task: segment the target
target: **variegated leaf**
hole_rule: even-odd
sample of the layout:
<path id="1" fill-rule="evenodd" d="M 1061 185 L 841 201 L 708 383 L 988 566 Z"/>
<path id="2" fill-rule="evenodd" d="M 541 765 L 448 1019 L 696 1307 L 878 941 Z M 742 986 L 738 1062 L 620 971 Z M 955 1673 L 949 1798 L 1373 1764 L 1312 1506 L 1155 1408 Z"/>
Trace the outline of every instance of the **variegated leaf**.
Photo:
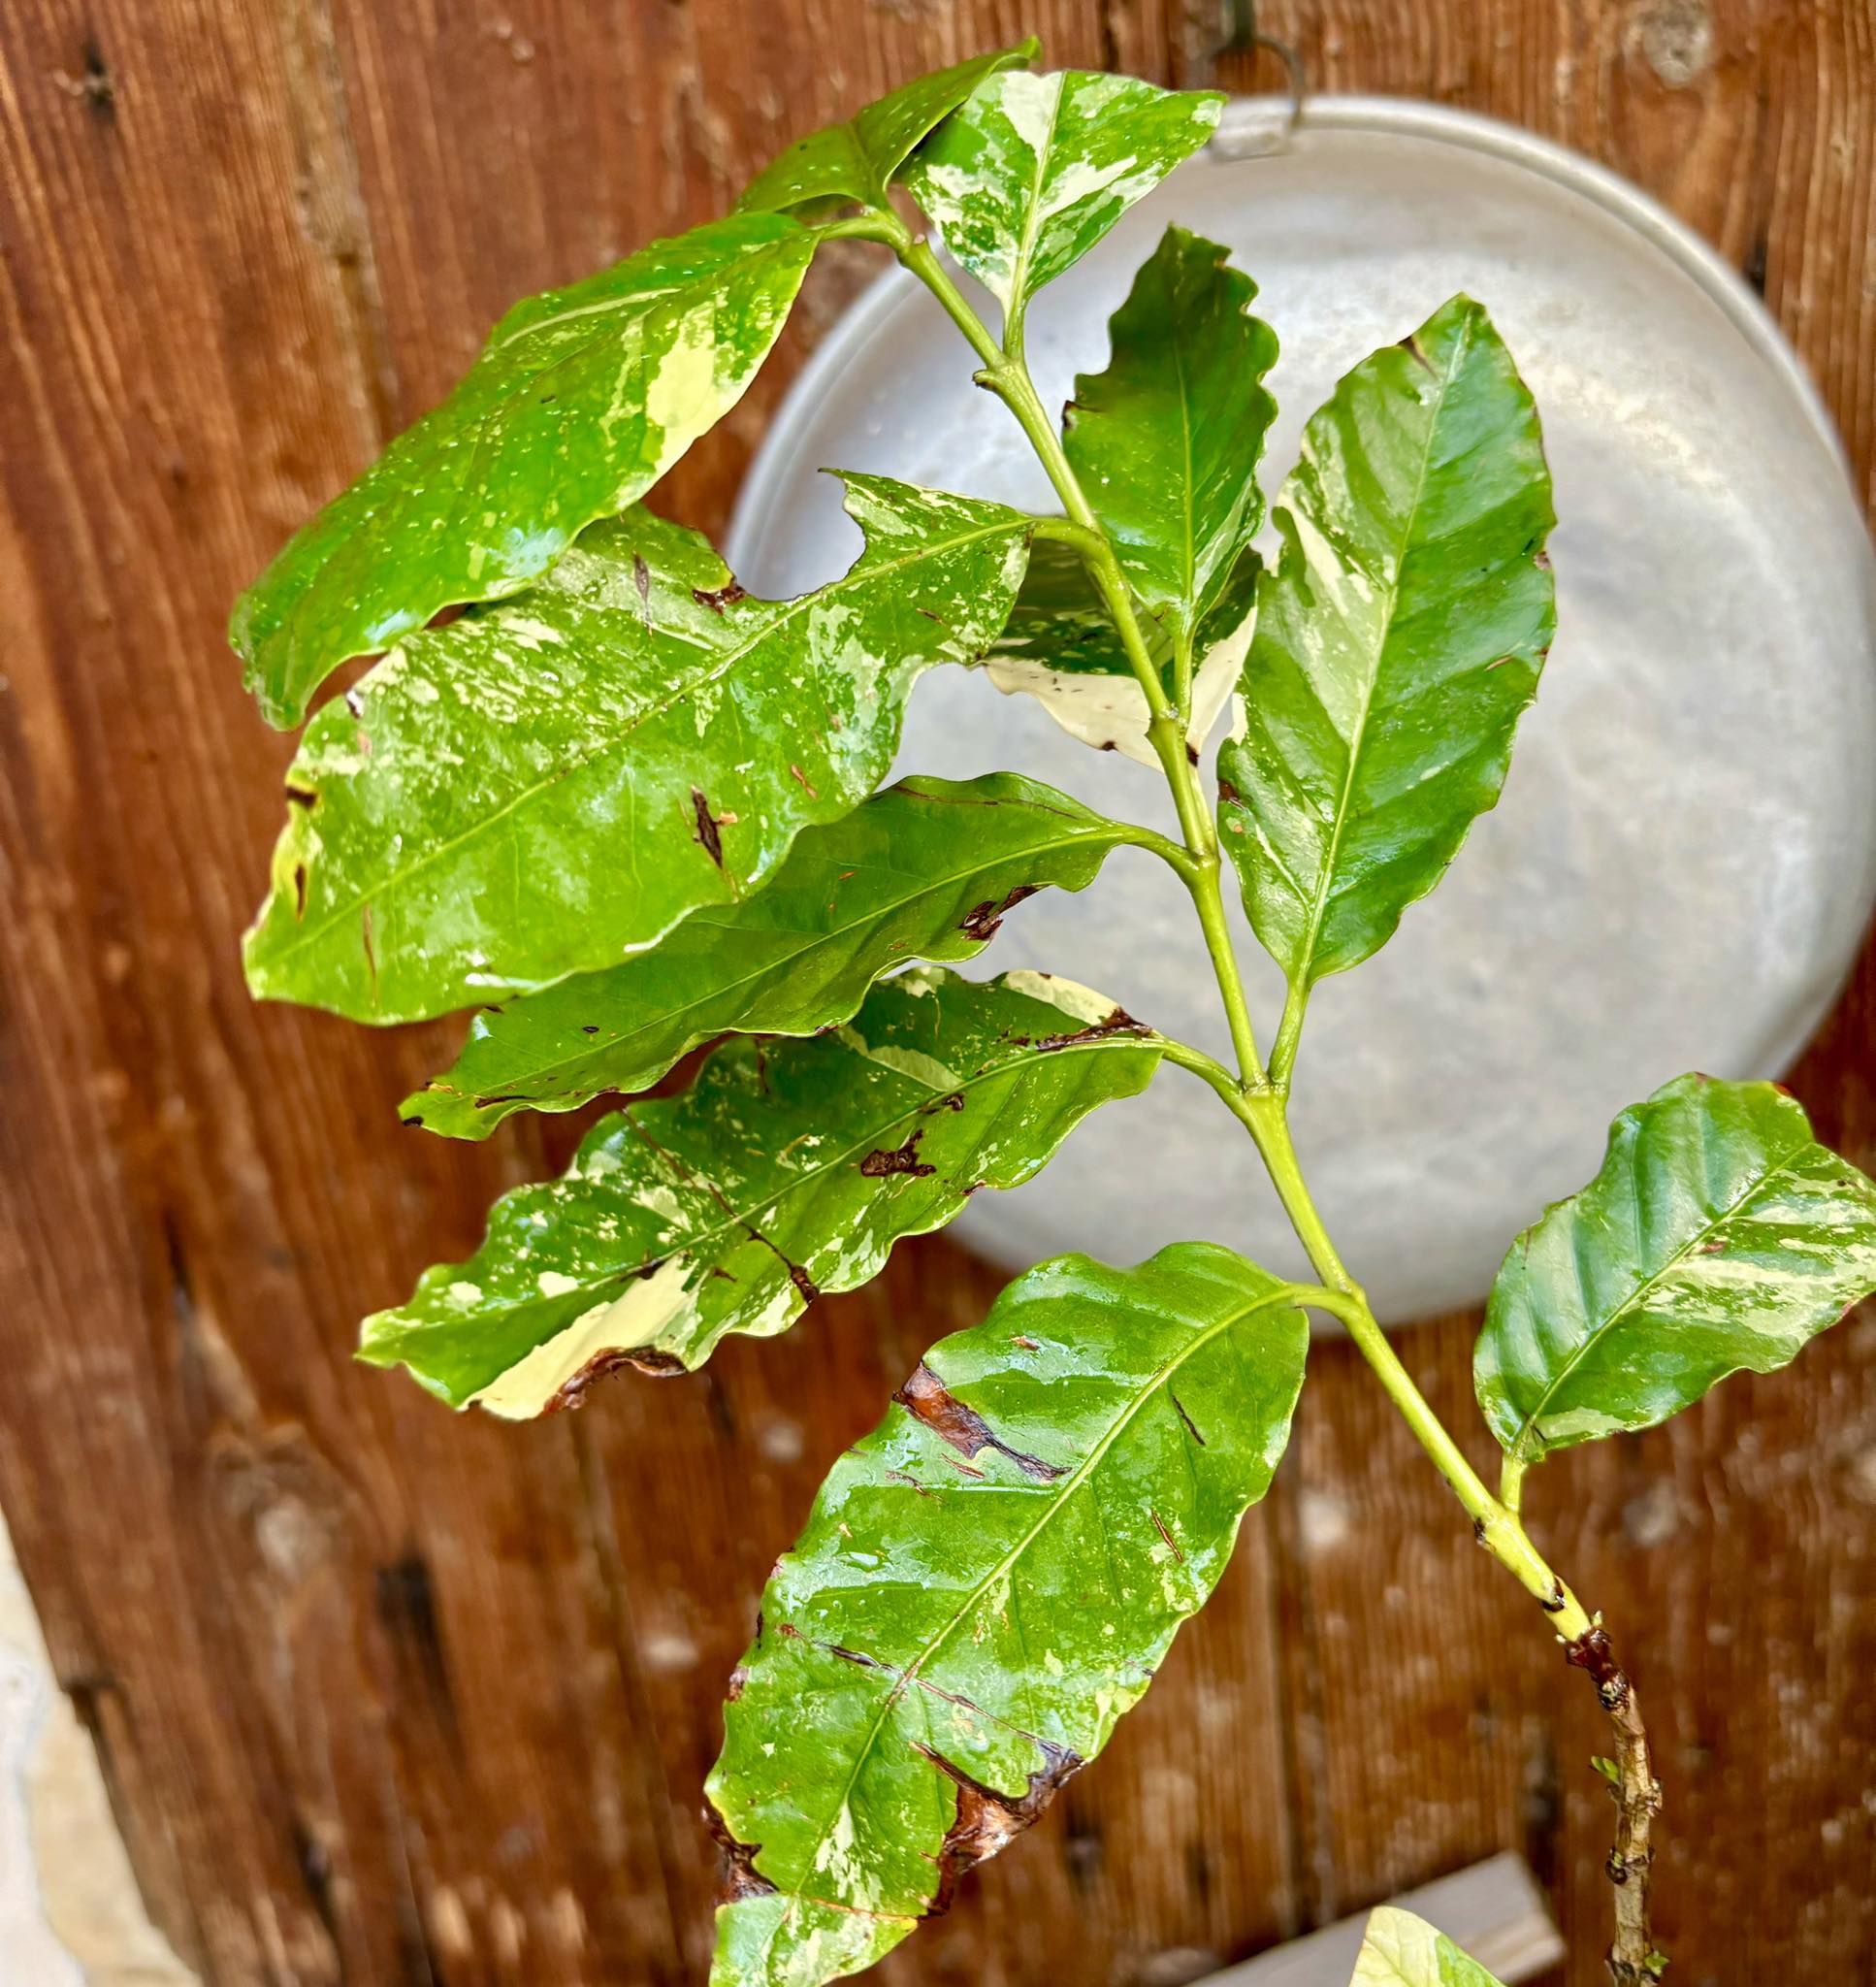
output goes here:
<path id="1" fill-rule="evenodd" d="M 236 604 L 229 635 L 266 717 L 279 727 L 299 723 L 315 689 L 347 657 L 381 651 L 450 604 L 505 598 L 534 583 L 592 521 L 627 508 L 740 399 L 781 331 L 817 244 L 816 233 L 787 215 L 744 212 L 652 244 L 601 274 L 517 304 L 498 324 L 475 366 L 446 400 L 395 441 L 372 468 L 299 531 Z"/>
<path id="2" fill-rule="evenodd" d="M 1435 1928 L 1406 1909 L 1383 1906 L 1371 1913 L 1350 1987 L 1502 1987 L 1502 1983 Z"/>
<path id="3" fill-rule="evenodd" d="M 1815 1140 L 1802 1106 L 1771 1083 L 1726 1083 L 1692 1074 L 1673 1081 L 1615 1120 L 1602 1168 L 1589 1187 L 1554 1206 L 1515 1242 L 1499 1273 L 1473 1360 L 1477 1396 L 1495 1434 L 1518 1467 L 1575 1443 L 1652 1426 L 1692 1403 L 1732 1371 L 1775 1371 L 1876 1287 L 1876 1184 Z"/>
<path id="4" fill-rule="evenodd" d="M 611 965 L 655 942 L 693 910 L 741 902 L 773 876 L 801 829 L 844 816 L 879 784 L 896 749 L 904 701 L 919 674 L 940 662 L 973 663 L 1000 630 L 1020 581 L 1032 521 L 1002 506 L 854 475 L 847 505 L 866 532 L 866 549 L 847 575 L 792 602 L 747 597 L 702 538 L 638 510 L 591 531 L 526 598 L 409 637 L 313 721 L 288 775 L 289 822 L 275 854 L 273 890 L 245 945 L 249 989 L 379 1023 L 425 1018 Z"/>
<path id="5" fill-rule="evenodd" d="M 1015 47 L 970 59 L 914 80 L 865 107 L 848 120 L 823 128 L 795 142 L 750 184 L 738 201 L 738 212 L 794 212 L 808 216 L 854 204 L 884 209 L 889 203 L 890 186 L 913 148 L 988 76 L 1006 69 L 1025 67 L 1040 51 L 1034 36 Z"/>
<path id="6" fill-rule="evenodd" d="M 366 1320 L 360 1356 L 377 1365 L 401 1364 L 449 1403 L 525 1418 L 575 1399 L 593 1376 L 624 1363 L 660 1372 L 699 1365 L 728 1332 L 770 1336 L 785 1331 L 816 1293 L 856 1288 L 879 1271 L 896 1238 L 943 1227 L 981 1187 L 1011 1188 L 1034 1174 L 1088 1110 L 1146 1088 L 1161 1056 L 1160 1039 L 1100 996 L 1050 976 L 1020 972 L 982 986 L 926 966 L 877 985 L 851 1024 L 823 1036 L 776 1042 L 739 1036 L 710 1059 L 687 1093 L 629 1107 L 595 1127 L 564 1179 L 512 1191 L 495 1205 L 485 1244 L 469 1262 L 427 1270 L 409 1303 Z"/>
<path id="7" fill-rule="evenodd" d="M 1124 212 L 1208 140 L 1223 103 L 1215 92 L 1169 92 L 1130 77 L 1073 71 L 1041 75 L 1012 70 L 989 77 L 915 152 L 903 176 L 954 256 L 991 290 L 1010 315 L 1019 318 L 1029 297 L 1093 247 Z"/>
<path id="8" fill-rule="evenodd" d="M 1554 626 L 1553 585 L 1542 546 L 1553 520 L 1549 482 L 1533 401 L 1482 308 L 1457 297 L 1406 341 L 1362 362 L 1308 424 L 1300 461 L 1277 501 L 1282 554 L 1259 584 L 1256 631 L 1243 675 L 1246 729 L 1220 752 L 1220 822 L 1257 935 L 1297 990 L 1361 962 L 1391 937 L 1406 907 L 1434 889 L 1478 813 L 1496 803 L 1507 767 L 1515 724 L 1535 693 Z"/>
<path id="9" fill-rule="evenodd" d="M 956 1877 L 1025 1829 L 1144 1693 L 1181 1623 L 1203 1606 L 1225 1569 L 1244 1513 L 1265 1493 L 1284 1447 L 1309 1343 L 1306 1322 L 1278 1280 L 1215 1244 L 1181 1244 L 1127 1271 L 1073 1255 L 1032 1269 L 1007 1288 L 983 1323 L 933 1346 L 881 1425 L 835 1462 L 795 1548 L 779 1562 L 725 1712 L 726 1743 L 708 1787 L 732 1853 L 732 1884 L 719 1914 L 713 1987 L 811 1987 L 864 1969 L 948 1903 Z"/>
<path id="10" fill-rule="evenodd" d="M 851 1017 L 876 978 L 911 960 L 962 961 L 983 950 L 1011 907 L 1046 886 L 1079 891 L 1092 881 L 1108 852 L 1138 834 L 1045 785 L 1012 774 L 989 774 L 966 783 L 915 777 L 878 795 L 841 821 L 804 831 L 774 880 L 747 902 L 697 911 L 653 948 L 602 972 L 580 975 L 475 1017 L 455 1065 L 404 1101 L 404 1121 L 451 1136 L 483 1138 L 515 1110 L 566 1111 L 605 1092 L 649 1089 L 688 1051 L 724 1031 L 804 1036 Z"/>

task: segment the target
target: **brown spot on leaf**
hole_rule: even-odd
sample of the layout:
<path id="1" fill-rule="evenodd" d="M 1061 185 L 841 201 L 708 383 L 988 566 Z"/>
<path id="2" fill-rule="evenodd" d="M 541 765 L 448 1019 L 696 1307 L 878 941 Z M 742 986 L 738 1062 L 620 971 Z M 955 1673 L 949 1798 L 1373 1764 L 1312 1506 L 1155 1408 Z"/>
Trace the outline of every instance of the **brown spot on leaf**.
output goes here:
<path id="1" fill-rule="evenodd" d="M 1433 363 L 1419 342 L 1417 333 L 1399 341 L 1400 347 L 1429 372 L 1435 371 Z"/>
<path id="2" fill-rule="evenodd" d="M 754 1868 L 755 1857 L 760 1852 L 760 1845 L 740 1843 L 730 1833 L 713 1804 L 706 1803 L 704 1819 L 722 1853 L 723 1865 L 718 1903 L 726 1905 L 773 1894 L 777 1886 Z M 741 1685 L 733 1676 L 731 1681 L 731 1702 L 740 1693 Z"/>
<path id="3" fill-rule="evenodd" d="M 1082 1028 L 1068 1033 L 1041 1038 L 1033 1044 L 1038 1051 L 1048 1052 L 1117 1035 L 1146 1036 L 1152 1034 L 1151 1028 L 1127 1014 L 1125 1010 L 1116 1005 L 1102 1021 L 1088 1024 Z"/>
<path id="4" fill-rule="evenodd" d="M 695 822 L 695 836 L 720 871 L 724 867 L 719 820 L 712 814 L 707 798 L 700 789 L 693 787 L 691 794 Z"/>
<path id="5" fill-rule="evenodd" d="M 1242 804 L 1242 795 L 1233 782 L 1221 776 L 1217 780 L 1217 793 L 1221 804 L 1236 805 Z"/>
<path id="6" fill-rule="evenodd" d="M 1202 1448 L 1207 1446 L 1206 1439 L 1197 1427 L 1190 1415 L 1177 1395 L 1169 1387 L 1168 1396 L 1187 1432 L 1196 1445 Z"/>
<path id="7" fill-rule="evenodd" d="M 1156 1529 L 1179 1564 L 1184 1565 L 1185 1555 L 1157 1511 L 1149 1508 L 1149 1515 Z"/>
<path id="8" fill-rule="evenodd" d="M 966 1101 L 962 1091 L 954 1091 L 939 1097 L 921 1107 L 921 1115 L 929 1115 L 941 1109 L 959 1112 L 965 1109 Z"/>
<path id="9" fill-rule="evenodd" d="M 307 867 L 305 862 L 299 862 L 294 865 L 293 876 L 296 919 L 303 920 L 306 912 L 307 886 Z"/>
<path id="10" fill-rule="evenodd" d="M 798 782 L 811 799 L 818 800 L 819 797 L 818 792 L 799 765 L 792 763 L 790 766 L 791 775 Z"/>
<path id="11" fill-rule="evenodd" d="M 1084 1760 L 1071 1750 L 1037 1740 L 1045 1764 L 1029 1775 L 1027 1790 L 1019 1797 L 1009 1797 L 978 1780 L 929 1746 L 914 1741 L 917 1749 L 957 1785 L 956 1814 L 939 1851 L 939 1881 L 927 1916 L 942 1915 L 952 1905 L 958 1879 L 974 1867 L 1004 1849 L 1013 1840 L 1034 1824 L 1063 1785 L 1084 1765 Z"/>
<path id="12" fill-rule="evenodd" d="M 1011 1344 L 1022 1350 L 1033 1352 L 1039 1350 L 1039 1343 L 1032 1338 L 1022 1334 L 1012 1335 Z"/>
<path id="13" fill-rule="evenodd" d="M 805 1303 L 813 1303 L 821 1294 L 819 1287 L 804 1269 L 797 1264 L 790 1263 L 788 1269 L 790 1279 L 802 1296 Z"/>
<path id="14" fill-rule="evenodd" d="M 1066 1474 L 1065 1469 L 1016 1450 L 1001 1440 L 978 1412 L 951 1393 L 934 1372 L 922 1362 L 907 1382 L 893 1394 L 893 1400 L 969 1461 L 986 1449 L 994 1450 L 1037 1481 L 1051 1482 Z"/>
<path id="15" fill-rule="evenodd" d="M 876 1658 L 857 1650 L 834 1644 L 821 1644 L 822 1647 L 830 1655 L 856 1666 L 870 1669 L 883 1669 L 887 1667 Z"/>
<path id="16" fill-rule="evenodd" d="M 646 1376 L 661 1379 L 682 1376 L 688 1370 L 676 1355 L 652 1348 L 614 1349 L 599 1353 L 563 1384 L 541 1411 L 545 1415 L 583 1407 L 587 1393 L 596 1383 L 626 1367 Z"/>
<path id="17" fill-rule="evenodd" d="M 893 1149 L 877 1149 L 867 1154 L 859 1163 L 859 1171 L 865 1177 L 880 1178 L 901 1175 L 918 1178 L 928 1177 L 937 1171 L 933 1165 L 919 1161 L 918 1149 L 923 1134 L 922 1128 L 913 1131 L 899 1148 Z"/>
<path id="18" fill-rule="evenodd" d="M 285 795 L 289 804 L 310 809 L 317 804 L 320 797 L 317 790 L 297 785 L 289 781 L 285 788 Z"/>
<path id="19" fill-rule="evenodd" d="M 692 588 L 693 599 L 700 605 L 721 615 L 726 606 L 747 598 L 746 590 L 739 583 L 732 579 L 724 587 L 712 590 Z"/>
<path id="20" fill-rule="evenodd" d="M 370 904 L 366 903 L 361 908 L 361 934 L 364 956 L 372 983 L 373 1006 L 380 1004 L 378 991 L 379 978 L 377 961 L 375 957 L 372 912 Z"/>
<path id="21" fill-rule="evenodd" d="M 968 937 L 980 943 L 987 943 L 1000 928 L 1003 914 L 1037 892 L 1040 886 L 1020 885 L 1012 889 L 1001 902 L 987 900 L 974 907 L 961 922 L 959 928 Z"/>

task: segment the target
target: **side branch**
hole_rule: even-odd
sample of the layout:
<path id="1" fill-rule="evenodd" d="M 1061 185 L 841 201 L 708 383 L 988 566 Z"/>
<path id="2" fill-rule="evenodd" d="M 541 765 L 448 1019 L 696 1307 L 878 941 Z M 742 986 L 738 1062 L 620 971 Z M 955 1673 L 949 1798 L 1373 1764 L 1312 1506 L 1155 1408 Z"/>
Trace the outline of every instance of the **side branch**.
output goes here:
<path id="1" fill-rule="evenodd" d="M 1615 1894 L 1616 1934 L 1606 1963 L 1613 1987 L 1650 1987 L 1660 1977 L 1661 1960 L 1653 1948 L 1650 1931 L 1653 1818 L 1663 1806 L 1663 1792 L 1653 1774 L 1649 1743 L 1633 1687 L 1617 1663 L 1607 1632 L 1598 1624 L 1566 1645 L 1567 1661 L 1589 1672 L 1616 1737 L 1616 1776 L 1612 1789 L 1618 1810 L 1615 1840 L 1606 1867 Z"/>

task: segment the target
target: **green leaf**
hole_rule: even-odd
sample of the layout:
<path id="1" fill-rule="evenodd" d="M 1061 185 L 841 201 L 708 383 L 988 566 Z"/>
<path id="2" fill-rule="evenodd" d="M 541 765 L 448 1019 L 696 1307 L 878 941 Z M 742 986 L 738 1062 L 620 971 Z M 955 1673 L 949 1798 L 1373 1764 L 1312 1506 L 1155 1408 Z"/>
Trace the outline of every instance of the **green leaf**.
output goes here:
<path id="1" fill-rule="evenodd" d="M 1473 1360 L 1476 1392 L 1493 1432 L 1521 1466 L 1575 1443 L 1659 1424 L 1733 1371 L 1771 1372 L 1789 1363 L 1805 1343 L 1876 1288 L 1876 1184 L 1815 1141 L 1803 1108 L 1771 1084 L 1720 1082 L 1693 1074 L 1677 1079 L 1615 1119 L 1603 1166 L 1589 1187 L 1554 1206 L 1515 1242 L 1499 1273 Z"/>
<path id="2" fill-rule="evenodd" d="M 1010 619 L 987 657 L 986 671 L 993 685 L 1003 693 L 1032 695 L 1063 730 L 1098 750 L 1116 750 L 1156 769 L 1158 762 L 1148 736 L 1149 709 L 1129 660 L 1078 555 L 1058 540 L 1037 539 L 1032 546 L 1029 567 Z M 1187 745 L 1196 756 L 1237 689 L 1252 633 L 1258 557 L 1246 549 L 1207 608 L 1197 630 Z M 1143 618 L 1148 646 L 1170 699 L 1177 691 L 1173 637 L 1165 619 Z"/>
<path id="3" fill-rule="evenodd" d="M 347 657 L 379 651 L 448 605 L 511 596 L 547 570 L 587 524 L 630 506 L 740 399 L 783 327 L 816 245 L 816 233 L 784 215 L 741 213 L 652 244 L 602 274 L 517 304 L 499 323 L 476 364 L 444 403 L 397 440 L 366 473 L 299 531 L 236 605 L 229 635 L 266 717 L 278 727 L 299 723 L 316 687 Z"/>
<path id="4" fill-rule="evenodd" d="M 1350 1987 L 1503 1987 L 1499 1980 L 1427 1922 L 1399 1907 L 1383 1906 L 1372 1911 Z"/>
<path id="5" fill-rule="evenodd" d="M 1019 320 L 1028 298 L 1096 244 L 1124 212 L 1210 138 L 1224 99 L 1215 92 L 1168 92 L 1132 78 L 1074 70 L 1041 76 L 1019 70 L 992 76 L 917 149 L 902 175 L 954 257 L 990 289 L 1010 316 Z"/>
<path id="6" fill-rule="evenodd" d="M 1278 355 L 1276 336 L 1248 310 L 1257 286 L 1227 263 L 1228 249 L 1173 225 L 1136 275 L 1128 299 L 1110 320 L 1111 361 L 1104 374 L 1079 375 L 1065 421 L 1065 449 L 1139 601 L 1165 619 L 1177 643 L 1189 641 L 1203 613 L 1224 586 L 1264 516 L 1255 472 L 1276 406 L 1262 381 Z"/>
<path id="7" fill-rule="evenodd" d="M 713 1987 L 812 1987 L 871 1964 L 948 1902 L 956 1877 L 1025 1829 L 1144 1693 L 1181 1622 L 1205 1604 L 1224 1570 L 1245 1512 L 1264 1494 L 1283 1450 L 1305 1365 L 1308 1326 L 1280 1282 L 1215 1244 L 1176 1244 L 1130 1271 L 1069 1255 L 1013 1282 L 982 1324 L 936 1344 L 878 1428 L 835 1462 L 795 1548 L 778 1563 L 726 1710 L 726 1743 L 707 1789 L 733 1847 L 734 1879 L 719 1914 Z"/>
<path id="8" fill-rule="evenodd" d="M 916 968 L 876 987 L 848 1026 L 800 1041 L 738 1037 L 708 1059 L 690 1092 L 630 1107 L 596 1125 L 561 1181 L 519 1189 L 495 1204 L 485 1244 L 468 1263 L 427 1270 L 408 1304 L 366 1320 L 360 1356 L 379 1365 L 403 1364 L 444 1400 L 519 1419 L 575 1399 L 592 1377 L 621 1363 L 660 1371 L 699 1365 L 728 1332 L 768 1337 L 786 1330 L 816 1293 L 856 1288 L 879 1271 L 896 1239 L 944 1226 L 979 1187 L 1010 1188 L 1034 1175 L 1087 1111 L 1146 1088 L 1161 1056 L 1160 1039 L 1100 996 L 1050 976 L 1020 972 L 979 986 L 937 968 Z"/>
<path id="9" fill-rule="evenodd" d="M 274 856 L 274 889 L 245 946 L 249 989 L 378 1023 L 419 1019 L 617 963 L 701 907 L 741 902 L 773 875 L 800 829 L 842 817 L 877 786 L 895 753 L 905 699 L 919 673 L 941 662 L 973 663 L 1000 629 L 1020 582 L 1031 520 L 999 505 L 853 475 L 846 503 L 866 533 L 866 548 L 848 575 L 793 602 L 746 597 L 703 539 L 640 510 L 592 529 L 526 599 L 412 636 L 315 718 L 288 773 L 289 822 Z"/>
<path id="10" fill-rule="evenodd" d="M 774 881 L 746 903 L 698 911 L 651 951 L 476 1016 L 455 1065 L 404 1101 L 404 1119 L 445 1135 L 481 1139 L 517 1109 L 567 1111 L 606 1091 L 632 1092 L 651 1087 L 689 1050 L 725 1031 L 800 1036 L 850 1018 L 879 975 L 911 960 L 962 961 L 982 951 L 1012 905 L 1046 886 L 1079 891 L 1092 881 L 1108 852 L 1139 833 L 1037 782 L 1003 772 L 963 783 L 913 778 L 876 796 L 843 820 L 803 832 Z"/>
<path id="11" fill-rule="evenodd" d="M 1243 677 L 1247 729 L 1220 752 L 1221 820 L 1256 933 L 1298 991 L 1368 958 L 1390 937 L 1407 906 L 1433 890 L 1476 815 L 1499 798 L 1517 719 L 1534 695 L 1554 625 L 1553 584 L 1541 547 L 1553 520 L 1549 480 L 1533 402 L 1481 307 L 1462 297 L 1449 302 L 1409 339 L 1362 362 L 1308 424 L 1300 461 L 1278 498 L 1281 558 L 1259 586 L 1256 631 Z"/>
<path id="12" fill-rule="evenodd" d="M 881 209 L 889 206 L 889 189 L 911 151 L 988 76 L 1007 69 L 1024 67 L 1039 54 L 1040 43 L 1032 36 L 1013 48 L 976 57 L 915 80 L 863 108 L 849 121 L 825 127 L 795 142 L 750 184 L 737 203 L 737 212 L 827 211 L 855 203 Z"/>

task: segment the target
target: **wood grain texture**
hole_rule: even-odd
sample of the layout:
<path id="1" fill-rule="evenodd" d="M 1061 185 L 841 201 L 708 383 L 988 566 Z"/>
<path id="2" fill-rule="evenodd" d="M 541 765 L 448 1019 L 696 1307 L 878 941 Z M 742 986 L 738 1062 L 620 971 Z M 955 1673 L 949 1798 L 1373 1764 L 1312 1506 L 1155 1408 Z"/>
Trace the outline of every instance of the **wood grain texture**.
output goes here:
<path id="1" fill-rule="evenodd" d="M 782 141 L 909 73 L 1036 27 L 1053 58 L 1196 81 L 1215 11 L 1184 0 L 0 0 L 0 1495 L 65 1685 L 95 1731 L 136 1866 L 160 1924 L 210 1982 L 658 1983 L 698 1979 L 714 1872 L 696 1803 L 719 1735 L 717 1701 L 766 1574 L 827 1466 L 932 1339 L 982 1315 L 994 1279 L 940 1241 L 909 1246 L 872 1290 L 827 1303 L 785 1341 L 734 1346 L 692 1382 L 613 1382 L 585 1414 L 516 1430 L 448 1416 L 403 1383 L 350 1364 L 353 1320 L 473 1240 L 490 1195 L 563 1151 L 566 1126 L 457 1149 L 399 1132 L 392 1106 L 434 1063 L 444 1030 L 378 1034 L 244 1000 L 235 943 L 261 887 L 287 748 L 247 708 L 220 634 L 228 602 L 284 535 L 455 378 L 504 304 L 716 210 Z M 1318 1347 L 1292 1455 L 1215 1601 L 1100 1764 L 934 1928 L 881 1969 L 887 1982 L 1164 1986 L 1504 1846 L 1532 1857 L 1571 1938 L 1570 1987 L 1599 1980 L 1608 1814 L 1585 1756 L 1603 1743 L 1596 1707 L 1483 1556 L 1345 1345 Z M 1535 1525 L 1586 1600 L 1606 1610 L 1650 1712 L 1668 1796 L 1660 1899 L 1681 1983 L 1875 1980 L 1876 1326 L 1858 1324 L 1650 1436 L 1570 1451 L 1533 1483 Z M 1318 86 L 1425 94 L 1532 125 L 1636 178 L 1759 282 L 1837 412 L 1864 492 L 1876 498 L 1876 15 L 1859 0 L 1266 0 L 1263 24 L 1300 49 Z M 858 249 L 821 268 L 777 367 L 660 493 L 661 506 L 714 528 L 791 367 L 872 266 Z M 1794 1081 L 1826 1136 L 1876 1158 L 1876 962 L 1870 958 Z M 1472 1319 L 1449 1319 L 1407 1341 L 1435 1402 L 1466 1429 Z"/>

